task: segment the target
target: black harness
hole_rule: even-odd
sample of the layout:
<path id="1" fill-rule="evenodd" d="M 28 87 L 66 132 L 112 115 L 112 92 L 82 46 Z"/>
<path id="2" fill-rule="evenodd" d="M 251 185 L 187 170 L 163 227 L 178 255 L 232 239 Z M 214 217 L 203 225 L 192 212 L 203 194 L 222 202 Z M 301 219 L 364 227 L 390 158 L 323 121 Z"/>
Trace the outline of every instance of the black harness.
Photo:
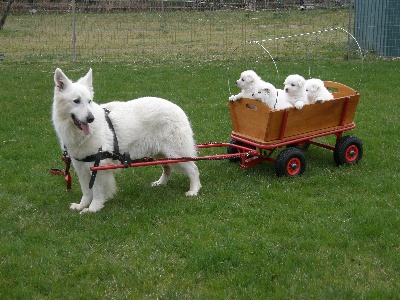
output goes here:
<path id="1" fill-rule="evenodd" d="M 103 151 L 101 146 L 98 150 L 97 154 L 90 155 L 82 159 L 75 158 L 75 160 L 85 162 L 94 162 L 94 167 L 98 167 L 101 160 L 108 159 L 119 160 L 123 164 L 126 169 L 131 165 L 131 160 L 129 152 L 122 154 L 119 152 L 119 148 L 117 136 L 112 123 L 108 115 L 109 115 L 110 111 L 103 107 L 105 114 L 105 118 L 109 127 L 113 134 L 113 145 L 114 149 L 113 152 Z M 93 187 L 97 173 L 97 171 L 92 171 L 91 178 L 89 184 L 90 189 Z"/>

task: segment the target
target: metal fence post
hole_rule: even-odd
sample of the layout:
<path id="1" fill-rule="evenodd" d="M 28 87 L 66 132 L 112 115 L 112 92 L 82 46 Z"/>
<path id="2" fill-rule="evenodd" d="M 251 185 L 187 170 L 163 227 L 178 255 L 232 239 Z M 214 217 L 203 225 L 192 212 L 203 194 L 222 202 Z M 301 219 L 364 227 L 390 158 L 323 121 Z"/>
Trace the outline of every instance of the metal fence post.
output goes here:
<path id="1" fill-rule="evenodd" d="M 72 46 L 73 62 L 77 61 L 76 60 L 76 39 L 75 22 L 75 0 L 72 0 Z"/>
<path id="2" fill-rule="evenodd" d="M 352 27 L 352 9 L 353 1 L 351 0 L 349 2 L 349 11 L 348 28 L 348 32 L 347 49 L 347 59 L 350 60 L 350 49 L 351 37 L 350 35 Z"/>

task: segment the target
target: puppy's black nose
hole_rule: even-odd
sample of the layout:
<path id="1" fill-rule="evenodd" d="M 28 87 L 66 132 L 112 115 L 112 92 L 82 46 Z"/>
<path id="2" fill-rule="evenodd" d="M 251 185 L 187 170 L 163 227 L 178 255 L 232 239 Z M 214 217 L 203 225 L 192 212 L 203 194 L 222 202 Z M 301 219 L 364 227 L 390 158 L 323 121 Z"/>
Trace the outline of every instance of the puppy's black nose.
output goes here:
<path id="1" fill-rule="evenodd" d="M 287 89 L 286 87 L 285 92 L 288 92 L 288 88 Z"/>
<path id="2" fill-rule="evenodd" d="M 92 113 L 90 112 L 89 111 L 87 118 L 87 123 L 92 123 L 94 120 L 95 119 Z"/>

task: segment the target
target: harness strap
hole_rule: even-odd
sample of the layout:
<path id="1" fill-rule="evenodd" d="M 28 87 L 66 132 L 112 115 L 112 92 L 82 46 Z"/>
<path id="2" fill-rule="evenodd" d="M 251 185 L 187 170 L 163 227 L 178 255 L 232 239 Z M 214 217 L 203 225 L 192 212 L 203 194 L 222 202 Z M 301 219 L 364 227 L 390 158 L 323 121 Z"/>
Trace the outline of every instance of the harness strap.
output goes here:
<path id="1" fill-rule="evenodd" d="M 103 152 L 102 147 L 99 148 L 97 153 L 86 157 L 81 159 L 75 157 L 75 160 L 85 162 L 94 162 L 94 167 L 98 167 L 101 160 L 107 159 L 109 158 L 114 160 L 118 160 L 124 164 L 125 168 L 129 167 L 131 163 L 131 160 L 129 152 L 125 152 L 124 154 L 119 154 L 119 148 L 117 136 L 110 118 L 109 117 L 110 110 L 103 108 L 105 113 L 105 118 L 109 127 L 113 134 L 113 145 L 114 149 L 112 153 L 107 151 Z M 92 171 L 89 185 L 90 190 L 93 186 L 96 178 L 97 172 L 98 171 Z M 67 151 L 65 146 L 65 152 Z M 69 167 L 68 170 L 69 172 Z"/>
<path id="2" fill-rule="evenodd" d="M 84 162 L 95 162 L 98 157 L 101 161 L 102 160 L 109 158 L 116 160 L 122 161 L 124 160 L 124 156 L 123 156 L 119 153 L 119 149 L 118 140 L 112 123 L 108 115 L 111 112 L 107 109 L 103 107 L 105 114 L 105 118 L 109 127 L 113 134 L 113 145 L 114 149 L 112 153 L 111 153 L 107 151 L 103 152 L 101 149 L 101 152 L 99 147 L 99 152 L 96 154 L 90 155 L 82 159 L 79 159 L 75 158 L 76 160 Z"/>
<path id="3" fill-rule="evenodd" d="M 108 115 L 109 115 L 110 111 L 108 109 L 104 108 L 103 108 L 105 112 L 105 118 L 107 122 L 109 127 L 113 134 L 114 144 L 114 153 L 120 154 L 119 153 L 119 148 L 118 141 L 115 130 L 114 129 L 113 125 Z"/>

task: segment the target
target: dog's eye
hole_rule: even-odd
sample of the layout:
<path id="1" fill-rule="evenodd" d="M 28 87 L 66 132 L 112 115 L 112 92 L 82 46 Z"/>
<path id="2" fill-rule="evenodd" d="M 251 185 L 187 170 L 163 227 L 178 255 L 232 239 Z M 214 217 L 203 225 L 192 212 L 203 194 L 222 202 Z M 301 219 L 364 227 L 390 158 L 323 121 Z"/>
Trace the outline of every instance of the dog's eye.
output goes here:
<path id="1" fill-rule="evenodd" d="M 90 104 L 92 101 L 93 100 L 89 100 L 88 103 Z"/>
<path id="2" fill-rule="evenodd" d="M 291 84 L 291 86 L 295 86 L 295 84 Z"/>
<path id="3" fill-rule="evenodd" d="M 73 101 L 75 104 L 79 104 L 81 102 L 79 98 L 78 99 L 74 99 Z"/>

